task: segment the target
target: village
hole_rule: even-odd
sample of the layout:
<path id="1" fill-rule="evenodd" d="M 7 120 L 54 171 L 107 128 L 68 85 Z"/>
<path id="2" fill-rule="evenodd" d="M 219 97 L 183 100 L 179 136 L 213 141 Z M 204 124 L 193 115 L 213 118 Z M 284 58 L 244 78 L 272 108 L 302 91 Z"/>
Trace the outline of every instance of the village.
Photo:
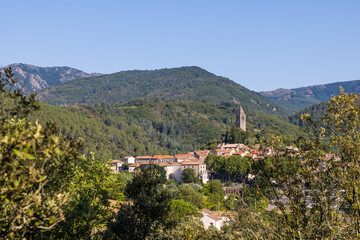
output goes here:
<path id="1" fill-rule="evenodd" d="M 115 172 L 124 171 L 123 166 L 125 163 L 128 167 L 128 172 L 135 173 L 136 169 L 141 166 L 147 166 L 151 164 L 157 164 L 165 169 L 167 179 L 173 179 L 179 182 L 181 181 L 181 174 L 184 169 L 189 168 L 193 168 L 203 184 L 205 184 L 209 181 L 209 177 L 205 162 L 205 159 L 211 154 L 218 156 L 223 156 L 227 158 L 233 156 L 250 157 L 254 159 L 262 158 L 273 154 L 273 151 L 271 147 L 267 147 L 262 150 L 260 149 L 261 145 L 257 144 L 251 148 L 243 144 L 223 144 L 218 145 L 216 150 L 205 150 L 190 152 L 183 154 L 179 154 L 174 156 L 166 155 L 140 156 L 134 157 L 129 156 L 124 158 L 123 160 L 112 160 L 113 164 L 112 168 Z M 297 148 L 288 145 L 287 150 L 297 151 Z"/>
<path id="2" fill-rule="evenodd" d="M 157 164 L 165 169 L 167 179 L 173 179 L 180 183 L 181 180 L 181 174 L 185 168 L 190 168 L 194 169 L 195 173 L 203 184 L 206 184 L 209 180 L 209 172 L 206 166 L 205 159 L 211 154 L 228 158 L 232 156 L 250 157 L 254 159 L 265 158 L 263 157 L 273 155 L 273 148 L 270 146 L 263 147 L 259 143 L 252 146 L 248 146 L 242 143 L 230 144 L 220 143 L 215 150 L 203 150 L 185 153 L 172 156 L 168 155 L 138 156 L 134 157 L 128 156 L 121 160 L 112 160 L 113 164 L 112 168 L 115 172 L 124 171 L 123 165 L 128 166 L 125 170 L 131 173 L 135 173 L 140 166 L 147 166 L 151 164 Z M 236 114 L 236 127 L 246 131 L 246 115 L 242 107 L 240 106 Z M 286 151 L 298 152 L 298 148 L 291 146 L 287 146 Z"/>
<path id="3" fill-rule="evenodd" d="M 276 151 L 272 146 L 263 146 L 260 144 L 246 145 L 242 143 L 233 143 L 231 144 L 221 143 L 213 150 L 203 150 L 193 151 L 182 154 L 178 154 L 173 156 L 169 155 L 135 156 L 129 156 L 125 157 L 121 160 L 112 160 L 111 168 L 116 173 L 123 171 L 133 174 L 140 172 L 142 167 L 146 167 L 155 164 L 165 169 L 167 180 L 174 180 L 179 183 L 183 181 L 183 173 L 185 169 L 193 169 L 195 175 L 201 184 L 205 185 L 211 180 L 216 180 L 213 169 L 207 169 L 206 159 L 210 156 L 220 156 L 227 159 L 233 156 L 238 156 L 244 158 L 256 160 L 263 159 L 268 156 L 281 155 L 286 153 L 293 156 L 300 155 L 298 148 L 293 146 L 286 146 L 283 152 Z M 225 225 L 231 224 L 231 212 L 219 214 L 219 211 L 215 212 L 208 209 L 201 209 L 201 213 L 202 217 L 200 219 L 207 230 L 211 225 L 219 230 Z M 242 182 L 231 183 L 231 186 L 227 186 L 222 181 L 222 188 L 224 192 L 224 200 L 231 194 L 238 196 L 242 193 L 243 187 L 247 183 L 245 179 L 250 180 L 256 177 L 248 173 Z M 236 115 L 236 127 L 246 131 L 246 115 L 241 105 Z M 268 203 L 266 208 L 269 210 L 276 208 L 275 200 L 284 204 L 289 203 L 289 199 L 284 195 L 279 195 L 276 200 L 274 199 Z M 324 161 L 337 157 L 332 154 L 326 153 Z"/>
<path id="4" fill-rule="evenodd" d="M 215 150 L 204 150 L 194 151 L 182 154 L 178 154 L 173 156 L 169 155 L 137 156 L 129 156 L 125 157 L 121 160 L 112 160 L 112 170 L 116 173 L 124 171 L 134 174 L 140 171 L 141 167 L 146 167 L 155 164 L 165 169 L 167 180 L 173 179 L 177 182 L 182 182 L 182 174 L 185 169 L 193 169 L 196 176 L 203 185 L 214 179 L 211 173 L 211 169 L 207 169 L 206 162 L 206 158 L 211 155 L 228 158 L 232 156 L 238 156 L 245 158 L 260 159 L 274 154 L 274 149 L 270 146 L 261 146 L 259 143 L 252 146 L 248 146 L 242 143 L 228 144 L 222 143 L 217 146 Z M 206 229 L 211 226 L 213 226 L 219 230 L 225 225 L 230 223 L 231 219 L 228 215 L 216 213 L 208 209 L 202 209 L 201 212 L 202 216 L 200 219 L 203 223 Z M 236 127 L 246 131 L 246 115 L 241 105 L 236 115 Z M 229 194 L 239 195 L 242 190 L 244 182 L 236 184 L 235 186 L 223 186 L 225 200 Z M 298 148 L 291 146 L 287 146 L 285 150 L 297 155 Z M 280 201 L 288 202 L 288 199 L 284 198 Z M 274 204 L 269 204 L 269 208 L 274 208 Z M 248 179 L 252 178 L 251 174 L 249 174 Z"/>

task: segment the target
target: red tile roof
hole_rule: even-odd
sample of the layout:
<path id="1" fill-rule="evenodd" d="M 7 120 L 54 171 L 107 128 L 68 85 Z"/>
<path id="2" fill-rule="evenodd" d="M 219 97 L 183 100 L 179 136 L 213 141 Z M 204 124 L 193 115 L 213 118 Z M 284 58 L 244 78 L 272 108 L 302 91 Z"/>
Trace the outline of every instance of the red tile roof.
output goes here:
<path id="1" fill-rule="evenodd" d="M 192 162 L 188 161 L 184 161 L 179 164 L 184 165 L 201 165 L 206 164 L 204 162 L 200 161 L 190 161 Z"/>
<path id="2" fill-rule="evenodd" d="M 154 157 L 150 156 L 140 156 L 136 157 L 136 159 L 151 159 Z"/>
<path id="3" fill-rule="evenodd" d="M 206 216 L 216 221 L 221 221 L 222 219 L 214 214 L 209 214 Z"/>
<path id="4" fill-rule="evenodd" d="M 209 210 L 204 208 L 204 209 L 201 210 L 201 212 L 208 214 L 212 214 L 213 212 Z"/>
<path id="5" fill-rule="evenodd" d="M 154 163 L 149 162 L 145 162 L 143 163 L 139 163 L 142 165 L 149 165 Z"/>
<path id="6" fill-rule="evenodd" d="M 171 159 L 174 159 L 174 157 L 169 155 L 154 155 L 153 158 L 160 159 L 169 159 L 167 158 Z"/>
<path id="7" fill-rule="evenodd" d="M 190 152 L 186 154 L 180 154 L 174 156 L 177 158 L 187 158 L 193 156 L 193 153 Z"/>
<path id="8" fill-rule="evenodd" d="M 244 151 L 239 150 L 239 151 L 234 154 L 240 155 L 244 153 Z"/>
<path id="9" fill-rule="evenodd" d="M 158 165 L 162 167 L 171 166 L 171 164 L 166 162 L 162 162 L 158 164 Z"/>

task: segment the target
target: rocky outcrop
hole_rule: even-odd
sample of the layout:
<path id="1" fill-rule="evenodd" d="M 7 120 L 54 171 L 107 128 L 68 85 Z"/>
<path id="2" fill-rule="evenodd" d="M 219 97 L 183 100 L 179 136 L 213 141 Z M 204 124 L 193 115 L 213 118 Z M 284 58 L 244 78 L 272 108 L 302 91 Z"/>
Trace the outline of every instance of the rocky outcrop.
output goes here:
<path id="1" fill-rule="evenodd" d="M 18 63 L 8 65 L 0 69 L 11 67 L 15 75 L 18 79 L 17 87 L 22 89 L 24 93 L 29 93 L 46 88 L 46 87 L 58 85 L 71 80 L 93 76 L 102 75 L 95 73 L 89 74 L 74 68 L 66 67 L 38 67 L 33 65 Z"/>

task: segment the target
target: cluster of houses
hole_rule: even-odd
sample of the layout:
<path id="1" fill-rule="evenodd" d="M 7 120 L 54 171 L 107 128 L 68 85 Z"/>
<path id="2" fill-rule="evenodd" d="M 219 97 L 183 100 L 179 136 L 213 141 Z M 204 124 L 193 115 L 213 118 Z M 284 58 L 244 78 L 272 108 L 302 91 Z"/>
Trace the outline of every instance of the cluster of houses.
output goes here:
<path id="1" fill-rule="evenodd" d="M 210 154 L 227 157 L 234 156 L 241 156 L 243 157 L 248 156 L 254 158 L 254 159 L 261 158 L 267 155 L 272 155 L 273 151 L 271 147 L 261 148 L 260 144 L 255 145 L 251 148 L 243 144 L 226 144 L 222 143 L 217 146 L 217 149 L 213 150 L 205 150 L 185 153 L 173 156 L 167 155 L 140 156 L 134 157 L 126 157 L 122 160 L 113 160 L 113 170 L 117 172 L 122 170 L 123 164 L 127 164 L 129 172 L 133 173 L 141 166 L 148 166 L 151 164 L 157 164 L 166 170 L 166 177 L 169 179 L 173 179 L 177 181 L 181 181 L 181 174 L 184 169 L 188 168 L 192 168 L 203 183 L 207 183 L 209 180 L 205 162 L 206 157 Z M 287 150 L 296 152 L 299 149 L 289 146 Z"/>
<path id="2" fill-rule="evenodd" d="M 135 173 L 136 169 L 141 166 L 148 166 L 151 164 L 157 164 L 162 167 L 166 170 L 166 175 L 167 179 L 173 179 L 177 181 L 181 181 L 181 174 L 184 169 L 189 168 L 194 169 L 195 173 L 203 183 L 207 183 L 209 181 L 205 161 L 206 157 L 211 153 L 208 149 L 203 151 L 189 152 L 186 154 L 181 154 L 173 156 L 167 155 L 140 156 L 136 157 L 125 157 L 123 161 L 119 160 L 113 160 L 113 170 L 117 172 L 122 170 L 122 165 L 127 163 L 129 172 Z"/>
<path id="3" fill-rule="evenodd" d="M 246 156 L 254 158 L 252 159 L 257 159 L 262 158 L 266 156 L 273 155 L 274 151 L 272 147 L 267 147 L 263 149 L 262 149 L 260 144 L 257 144 L 251 147 L 249 147 L 243 144 L 225 144 L 223 143 L 218 145 L 216 150 L 211 151 L 211 155 L 212 154 L 219 156 L 229 157 L 234 155 L 235 156 L 240 156 L 244 157 Z M 298 152 L 298 148 L 291 146 L 287 146 L 286 151 L 294 152 L 294 153 Z"/>

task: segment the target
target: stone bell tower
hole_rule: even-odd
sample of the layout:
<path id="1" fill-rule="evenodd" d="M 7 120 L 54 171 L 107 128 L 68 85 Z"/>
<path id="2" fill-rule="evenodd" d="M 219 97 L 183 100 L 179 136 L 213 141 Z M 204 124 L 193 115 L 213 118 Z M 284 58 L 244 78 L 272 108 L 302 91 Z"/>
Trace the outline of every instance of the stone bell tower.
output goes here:
<path id="1" fill-rule="evenodd" d="M 241 128 L 242 130 L 246 131 L 246 115 L 242 107 L 240 106 L 238 111 L 236 115 L 236 126 L 237 128 Z"/>

